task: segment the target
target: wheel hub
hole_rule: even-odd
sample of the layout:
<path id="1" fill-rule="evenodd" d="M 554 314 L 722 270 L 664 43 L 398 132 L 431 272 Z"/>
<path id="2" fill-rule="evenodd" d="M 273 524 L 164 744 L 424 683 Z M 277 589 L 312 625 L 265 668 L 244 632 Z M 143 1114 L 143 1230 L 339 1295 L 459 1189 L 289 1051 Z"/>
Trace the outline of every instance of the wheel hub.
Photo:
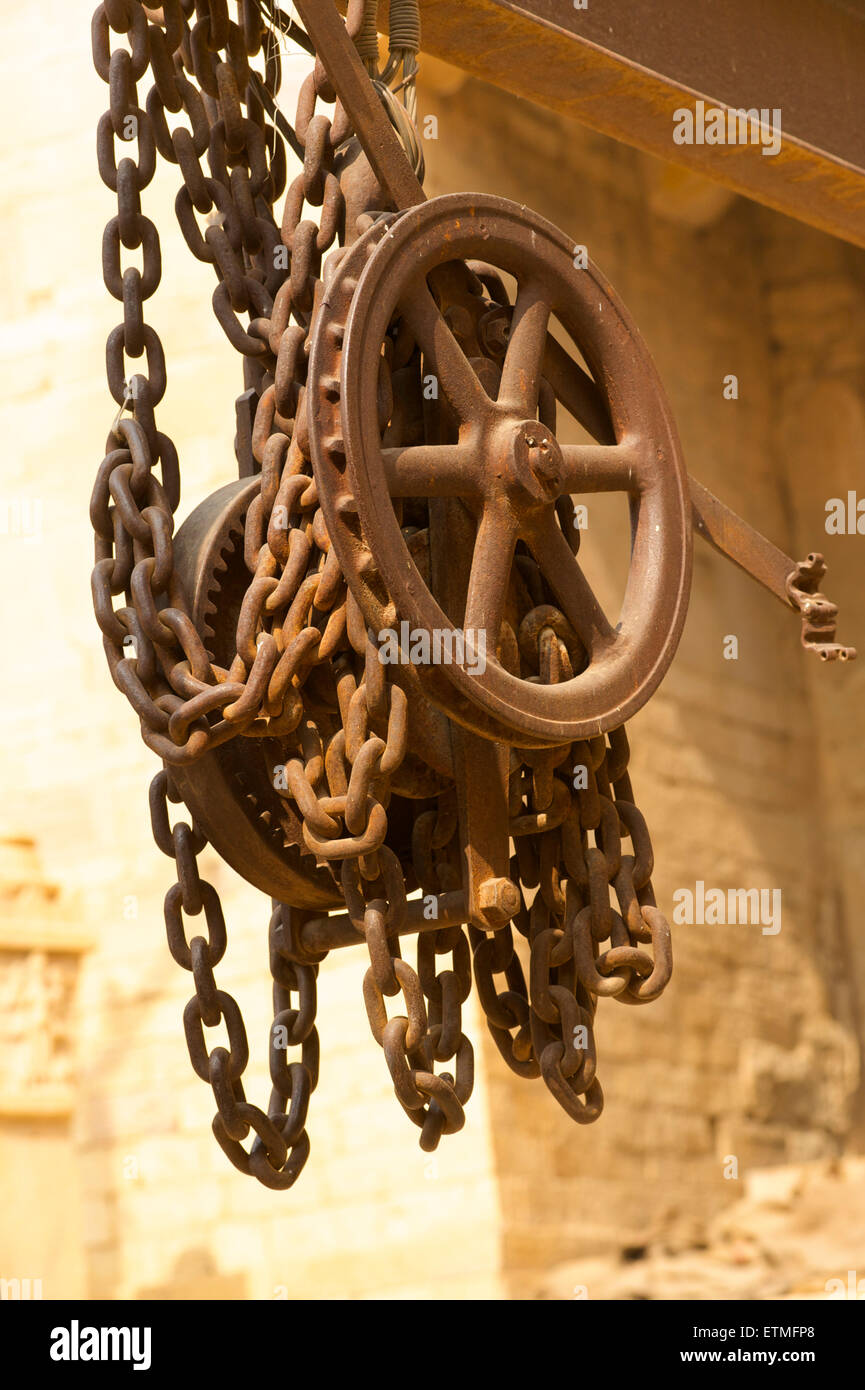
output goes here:
<path id="1" fill-rule="evenodd" d="M 313 466 L 332 541 L 367 624 L 375 632 L 406 619 L 413 630 L 483 632 L 489 660 L 483 670 L 461 662 L 424 670 L 423 693 L 452 717 L 484 736 L 524 747 L 551 746 L 615 729 L 633 715 L 657 688 L 675 653 L 687 610 L 691 568 L 690 498 L 678 440 L 655 368 L 634 324 L 597 267 L 575 268 L 570 238 L 525 208 L 488 195 L 448 195 L 376 223 L 342 261 L 329 286 L 309 360 L 315 396 L 310 437 Z M 575 495 L 613 491 L 627 496 L 631 520 L 631 569 L 619 620 L 608 619 L 578 564 L 573 533 L 560 510 Z M 554 606 L 587 654 L 577 673 L 555 684 L 539 683 L 533 671 L 507 669 L 498 656 L 524 559 L 536 566 L 544 596 L 534 602 Z M 424 383 L 434 382 L 445 405 L 445 427 L 407 446 L 380 422 L 376 401 L 382 353 L 392 353 L 399 334 L 416 344 Z M 453 508 L 458 498 L 475 521 L 475 533 L 460 539 L 472 551 L 463 593 L 445 599 L 419 572 L 401 529 L 402 514 L 431 515 L 434 507 Z M 600 443 L 566 444 L 548 422 L 557 398 Z M 493 306 L 467 284 L 466 263 L 484 257 L 475 284 L 498 284 Z M 550 331 L 555 317 L 589 368 L 590 377 Z M 518 282 L 514 304 L 505 303 L 500 270 Z"/>
<path id="2" fill-rule="evenodd" d="M 519 510 L 531 510 L 533 505 L 550 503 L 562 491 L 563 471 L 562 451 L 554 435 L 536 420 L 525 420 L 508 426 L 508 449 L 504 470 L 505 491 L 512 502 Z"/>

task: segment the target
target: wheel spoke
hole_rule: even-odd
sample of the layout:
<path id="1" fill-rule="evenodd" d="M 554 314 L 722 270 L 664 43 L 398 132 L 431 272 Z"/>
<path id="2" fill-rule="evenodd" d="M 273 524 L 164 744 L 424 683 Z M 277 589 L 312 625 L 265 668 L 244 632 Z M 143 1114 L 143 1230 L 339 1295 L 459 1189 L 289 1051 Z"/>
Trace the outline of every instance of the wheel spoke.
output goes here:
<path id="1" fill-rule="evenodd" d="M 542 287 L 532 280 L 520 286 L 511 320 L 509 339 L 503 366 L 498 401 L 522 418 L 533 418 L 537 410 L 541 368 L 546 344 L 550 310 Z"/>
<path id="2" fill-rule="evenodd" d="M 525 531 L 524 537 L 537 563 L 553 590 L 563 611 L 591 657 L 615 640 L 616 633 L 609 623 L 564 536 L 558 524 L 553 509 L 548 509 Z"/>
<path id="3" fill-rule="evenodd" d="M 382 456 L 389 493 L 393 498 L 432 497 L 464 497 L 476 494 L 478 489 L 474 466 L 475 457 L 468 447 L 457 444 L 430 444 L 401 448 L 382 448 Z"/>
<path id="4" fill-rule="evenodd" d="M 616 491 L 634 493 L 643 489 L 645 475 L 640 452 L 635 440 L 615 445 L 562 445 L 561 450 L 563 464 L 562 477 L 562 492 L 571 494 Z"/>
<path id="5" fill-rule="evenodd" d="M 550 333 L 547 338 L 543 361 L 543 374 L 552 388 L 556 397 L 570 414 L 601 444 L 614 444 L 615 438 L 608 407 L 600 390 L 594 381 Z"/>
<path id="6" fill-rule="evenodd" d="M 465 608 L 464 630 L 485 635 L 487 657 L 494 657 L 503 617 L 517 534 L 516 526 L 508 511 L 485 508 L 479 522 L 472 559 Z"/>
<path id="7" fill-rule="evenodd" d="M 399 309 L 424 354 L 425 361 L 437 378 L 441 389 L 461 420 L 470 421 L 487 412 L 492 403 L 438 308 L 425 280 L 416 281 L 399 299 Z"/>

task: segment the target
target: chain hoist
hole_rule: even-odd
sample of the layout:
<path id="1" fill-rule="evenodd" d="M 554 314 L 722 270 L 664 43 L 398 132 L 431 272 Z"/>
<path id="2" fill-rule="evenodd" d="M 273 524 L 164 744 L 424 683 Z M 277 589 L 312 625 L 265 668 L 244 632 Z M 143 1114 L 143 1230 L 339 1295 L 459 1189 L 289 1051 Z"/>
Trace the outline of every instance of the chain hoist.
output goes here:
<path id="1" fill-rule="evenodd" d="M 398 1098 L 428 1151 L 461 1127 L 473 1084 L 473 1049 L 461 1022 L 473 977 L 494 1043 L 518 1075 L 540 1078 L 578 1124 L 601 1114 L 594 1015 L 601 996 L 636 1005 L 658 998 L 671 976 L 670 929 L 652 894 L 652 843 L 630 786 L 625 721 L 645 703 L 667 671 L 682 632 L 690 588 L 692 526 L 803 614 L 803 641 L 827 659 L 855 654 L 834 643 L 834 607 L 818 593 L 821 557 L 795 565 L 689 478 L 654 364 L 626 310 L 593 263 L 577 267 L 570 238 L 524 207 L 484 194 L 424 198 L 415 91 L 420 34 L 417 0 L 391 0 L 389 58 L 380 67 L 375 0 L 350 0 L 345 24 L 330 0 L 297 0 L 301 25 L 268 0 L 168 0 L 158 9 L 130 0 L 102 0 L 93 19 L 93 58 L 111 98 L 97 133 L 99 173 L 118 198 L 102 244 L 105 284 L 124 312 L 106 347 L 108 384 L 118 408 L 92 496 L 94 606 L 113 680 L 139 715 L 143 740 L 164 762 L 150 789 L 153 837 L 177 868 L 164 904 L 169 951 L 195 984 L 183 1019 L 192 1066 L 215 1094 L 214 1133 L 232 1163 L 274 1189 L 292 1185 L 308 1155 L 307 1109 L 318 1075 L 317 967 L 332 948 L 359 943 L 369 952 L 362 996 Z M 245 364 L 234 443 L 239 475 L 200 504 L 174 535 L 181 480 L 176 448 L 155 422 L 167 378 L 160 338 L 143 314 L 161 275 L 159 233 L 140 205 L 159 156 L 178 166 L 177 220 L 191 253 L 214 268 L 213 313 Z M 272 1092 L 264 1110 L 245 1099 L 246 1032 L 236 1001 L 216 984 L 227 933 L 217 892 L 198 875 L 197 856 L 206 843 L 273 902 L 268 935 L 275 1011 L 268 1044 Z M 620 621 L 611 625 L 582 572 L 573 496 L 622 492 L 631 504 L 631 568 Z M 287 37 L 311 56 L 292 126 L 279 108 L 281 42 Z M 561 443 L 557 415 L 569 416 L 593 442 Z M 204 1031 L 224 1022 L 230 1045 L 208 1048 Z M 303 165 L 287 189 L 286 141 Z M 416 968 L 403 957 L 401 942 L 417 937 Z M 121 267 L 121 249 L 140 253 L 141 266 Z M 169 805 L 183 802 L 190 816 L 171 823 Z"/>

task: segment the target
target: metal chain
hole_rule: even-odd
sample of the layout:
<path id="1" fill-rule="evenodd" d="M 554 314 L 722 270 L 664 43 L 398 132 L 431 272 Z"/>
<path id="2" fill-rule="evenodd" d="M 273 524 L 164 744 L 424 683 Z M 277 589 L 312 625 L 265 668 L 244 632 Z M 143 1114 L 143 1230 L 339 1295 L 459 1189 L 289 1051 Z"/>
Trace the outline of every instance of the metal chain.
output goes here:
<path id="1" fill-rule="evenodd" d="M 108 222 L 103 243 L 103 274 L 108 291 L 123 303 L 124 321 L 110 333 L 106 348 L 108 384 L 119 407 L 94 489 L 90 512 L 97 540 L 92 594 L 112 677 L 140 715 L 144 741 L 170 763 L 189 761 L 236 734 L 237 726 L 224 719 L 211 727 L 203 715 L 237 701 L 243 689 L 211 661 L 193 625 L 174 570 L 172 532 L 180 491 L 178 455 L 170 439 L 156 429 L 155 410 L 166 390 L 165 360 L 158 333 L 144 322 L 143 303 L 155 293 L 162 271 L 157 227 L 141 212 L 141 191 L 153 180 L 157 152 L 180 167 L 183 183 L 175 205 L 182 232 L 194 255 L 213 264 L 218 279 L 213 308 L 229 339 L 245 355 L 247 385 L 260 381 L 266 343 L 243 328 L 237 314 L 266 315 L 282 276 L 272 250 L 279 241 L 271 207 L 285 184 L 285 155 L 281 137 L 265 120 L 258 91 L 274 92 L 279 82 L 278 55 L 271 55 L 257 84 L 251 84 L 249 59 L 260 51 L 264 25 L 258 5 L 245 0 L 238 6 L 239 23 L 230 22 L 226 0 L 170 0 L 157 12 L 133 0 L 105 0 L 95 11 L 92 27 L 94 64 L 109 88 L 110 103 L 97 132 L 98 164 L 103 181 L 117 194 L 117 215 Z M 142 266 L 121 270 L 121 247 L 142 252 Z M 148 372 L 127 377 L 126 359 L 144 355 Z M 115 157 L 115 139 L 136 145 L 137 159 Z M 154 81 L 141 108 L 137 86 L 149 68 Z M 189 118 L 169 130 L 165 111 Z M 124 36 L 127 46 L 111 47 L 112 33 Z M 111 599 L 122 592 L 127 605 L 115 610 Z M 210 219 L 203 234 L 196 215 Z M 210 174 L 199 163 L 206 152 Z"/>
<path id="2" fill-rule="evenodd" d="M 354 191 L 356 139 L 319 56 L 301 88 L 293 130 L 278 111 L 279 53 L 256 0 L 239 0 L 233 23 L 226 0 L 171 0 L 155 11 L 134 0 L 102 0 L 93 20 L 93 59 L 110 92 L 97 140 L 100 174 L 118 198 L 102 244 L 105 283 L 124 311 L 106 346 L 109 387 L 118 406 L 90 510 L 96 536 L 93 599 L 112 676 L 140 716 L 144 740 L 168 765 L 150 789 L 154 838 L 178 869 L 164 906 L 170 951 L 196 984 L 183 1019 L 193 1068 L 214 1089 L 214 1134 L 233 1164 L 271 1188 L 291 1187 L 308 1157 L 307 1108 L 319 1074 L 315 1006 L 318 963 L 300 944 L 300 914 L 275 901 L 269 927 L 275 1015 L 270 1038 L 271 1095 L 267 1114 L 246 1102 L 241 1079 L 249 1054 L 238 1004 L 215 984 L 214 970 L 227 946 L 219 896 L 199 875 L 195 858 L 207 842 L 197 825 L 169 824 L 170 770 L 237 736 L 280 738 L 289 753 L 278 790 L 299 816 L 305 850 L 330 869 L 370 955 L 363 992 L 371 1029 L 384 1054 L 396 1094 L 428 1151 L 461 1127 L 473 1084 L 474 1050 L 461 1025 L 473 971 L 492 1037 L 514 1072 L 542 1077 L 560 1104 L 581 1124 L 597 1118 L 604 1100 L 595 1074 L 594 1007 L 602 994 L 635 1004 L 658 996 L 670 975 L 669 927 L 653 902 L 649 837 L 630 790 L 626 732 L 542 752 L 514 749 L 510 785 L 512 875 L 523 904 L 512 925 L 529 942 L 528 985 L 509 923 L 492 933 L 456 925 L 418 934 L 417 971 L 402 958 L 399 942 L 410 886 L 435 895 L 462 886 L 456 797 L 433 776 L 428 797 L 407 744 L 407 696 L 384 668 L 330 544 L 311 467 L 306 372 L 321 291 L 354 237 L 369 224 L 369 186 Z M 261 474 L 244 522 L 244 558 L 250 577 L 237 622 L 235 655 L 227 667 L 214 664 L 192 622 L 174 565 L 172 533 L 181 488 L 176 450 L 154 421 L 165 387 L 165 356 L 142 308 L 160 284 L 159 232 L 141 210 L 141 193 L 153 178 L 157 153 L 177 165 L 183 178 L 175 209 L 189 249 L 215 270 L 214 314 L 245 363 L 236 446 L 241 474 Z M 534 605 L 515 630 L 503 627 L 501 661 L 544 685 L 571 677 L 584 653 L 528 555 L 517 558 Z M 350 0 L 347 24 L 380 88 L 399 74 L 407 117 L 394 115 L 392 94 L 381 95 L 410 153 L 417 49 L 414 0 L 391 5 L 391 57 L 380 73 L 366 0 Z M 398 777 L 426 802 L 411 826 L 411 850 L 401 857 L 387 844 L 393 780 Z M 405 367 L 412 344 L 389 344 L 381 365 L 378 406 L 382 431 L 395 413 L 392 373 Z M 284 136 L 303 159 L 277 228 L 273 208 L 285 185 Z M 321 695 L 315 673 L 325 665 L 334 674 L 338 716 Z M 207 1050 L 203 1030 L 225 1020 L 230 1046 Z M 188 939 L 182 917 L 203 913 L 208 933 Z M 142 265 L 121 270 L 121 248 L 141 251 Z M 137 159 L 115 156 L 118 137 L 136 146 Z M 149 68 L 153 80 L 142 110 L 136 89 Z M 147 371 L 127 378 L 126 361 L 144 356 Z M 402 995 L 404 1013 L 388 1018 L 386 1000 Z M 574 763 L 585 767 L 586 786 L 571 786 Z M 267 14 L 282 29 L 286 17 L 268 3 Z M 264 52 L 262 73 L 250 62 Z"/>
<path id="3" fill-rule="evenodd" d="M 310 1146 L 305 1126 L 310 1096 L 318 1081 L 319 1043 L 315 1024 L 317 963 L 300 962 L 287 954 L 283 914 L 290 910 L 275 904 L 270 926 L 270 960 L 273 979 L 274 1020 L 271 1027 L 269 1052 L 272 1087 L 267 1114 L 246 1100 L 241 1078 L 250 1056 L 246 1031 L 236 999 L 217 987 L 213 970 L 225 953 L 227 938 L 222 908 L 215 887 L 200 878 L 196 858 L 207 842 L 200 829 L 182 821 L 169 825 L 168 802 L 181 800 L 172 788 L 168 772 L 163 769 L 152 781 L 150 795 L 152 833 L 158 848 L 176 862 L 177 881 L 166 893 L 164 912 L 169 949 L 177 964 L 192 973 L 195 991 L 184 1011 L 183 1020 L 190 1060 L 196 1074 L 211 1085 L 217 1108 L 212 1131 L 233 1165 L 273 1189 L 292 1187 L 307 1160 Z M 203 1031 L 225 1021 L 229 1045 L 208 1049 Z M 182 917 L 203 914 L 208 934 L 189 937 Z M 286 1054 L 288 1047 L 300 1047 L 300 1060 L 288 1063 Z M 248 1153 L 241 1144 L 252 1128 L 256 1136 Z M 292 1007 L 292 992 L 298 995 L 297 1007 Z"/>
<path id="4" fill-rule="evenodd" d="M 169 764 L 189 763 L 238 734 L 274 733 L 271 721 L 284 719 L 285 663 L 272 683 L 281 653 L 270 632 L 252 640 L 266 599 L 273 620 L 292 605 L 304 574 L 275 583 L 276 562 L 287 543 L 290 518 L 316 508 L 314 483 L 298 491 L 295 477 L 309 461 L 303 406 L 306 342 L 323 255 L 340 235 L 345 203 L 333 167 L 336 150 L 352 133 L 338 101 L 333 121 L 315 110 L 317 100 L 336 101 L 319 59 L 300 91 L 296 122 L 305 167 L 288 190 L 281 228 L 277 228 L 272 207 L 285 185 L 285 152 L 280 132 L 264 115 L 280 82 L 279 51 L 270 45 L 262 75 L 249 67 L 267 30 L 257 3 L 239 0 L 237 24 L 229 19 L 227 0 L 175 0 L 152 12 L 137 0 L 106 0 L 93 15 L 94 66 L 109 87 L 110 105 L 98 127 L 99 174 L 117 195 L 118 213 L 107 225 L 102 249 L 105 286 L 124 305 L 124 321 L 109 336 L 106 352 L 109 387 L 119 407 L 94 488 L 90 511 L 96 539 L 93 598 L 112 677 L 141 717 L 143 740 Z M 237 436 L 242 471 L 262 470 L 262 490 L 247 517 L 246 553 L 256 578 L 274 582 L 253 585 L 237 633 L 237 655 L 228 670 L 212 663 L 191 621 L 174 568 L 172 533 L 180 492 L 179 464 L 172 440 L 156 429 L 154 411 L 166 391 L 165 360 L 159 336 L 143 319 L 143 303 L 158 288 L 162 264 L 157 228 L 141 211 L 140 193 L 154 177 L 157 153 L 179 166 L 183 182 L 176 201 L 177 221 L 194 256 L 213 265 L 218 280 L 213 309 L 229 340 L 244 356 L 246 410 L 257 401 L 248 440 Z M 142 267 L 120 268 L 120 246 L 142 250 Z M 145 355 L 148 372 L 126 377 L 125 359 Z M 137 159 L 115 157 L 116 137 L 137 145 Z M 142 110 L 136 88 L 150 67 L 154 79 Z M 321 225 L 302 217 L 304 204 L 321 208 Z M 190 125 L 167 126 L 166 112 L 186 114 Z M 361 23 L 359 2 L 350 6 L 349 33 Z M 125 36 L 128 46 L 111 49 L 111 32 Z M 127 604 L 115 610 L 112 599 L 121 593 Z M 210 219 L 202 233 L 198 217 Z"/>
<path id="5" fill-rule="evenodd" d="M 596 1074 L 594 1019 L 597 998 L 608 995 L 630 1005 L 657 999 L 672 976 L 670 925 L 657 907 L 651 884 L 653 857 L 646 821 L 635 804 L 628 770 L 629 746 L 624 727 L 596 739 L 542 752 L 515 751 L 510 782 L 510 832 L 516 848 L 511 875 L 521 886 L 523 906 L 514 923 L 530 943 L 530 990 L 527 986 L 510 928 L 489 935 L 471 927 L 475 978 L 491 1035 L 507 1063 L 521 1076 L 541 1075 L 559 1104 L 580 1124 L 598 1119 L 604 1099 Z M 536 634 L 538 666 L 565 670 L 571 661 L 561 636 L 569 626 L 559 610 L 544 608 L 526 616 L 520 632 Z M 504 973 L 509 988 L 499 992 L 492 977 Z M 633 854 L 622 853 L 622 838 L 631 840 Z M 535 892 L 530 910 L 526 903 L 526 890 Z M 609 904 L 612 888 L 619 911 Z"/>
<path id="6" fill-rule="evenodd" d="M 442 978 L 431 971 L 425 939 L 418 937 L 418 973 L 402 957 L 397 934 L 406 910 L 406 878 L 396 854 L 384 844 L 387 816 L 382 814 L 384 829 L 371 854 L 366 846 L 343 861 L 341 881 L 349 915 L 366 940 L 370 962 L 364 981 L 364 997 L 372 1034 L 382 1047 L 397 1097 L 410 1119 L 421 1128 L 420 1145 L 426 1150 L 434 1150 L 442 1134 L 457 1132 L 464 1124 L 464 1106 L 473 1088 L 473 1053 L 459 1026 L 459 1006 L 470 988 L 468 950 L 461 961 L 460 997 L 456 1001 L 456 1020 L 450 1003 L 447 1020 L 442 1013 Z M 375 643 L 366 631 L 354 599 L 350 598 L 350 638 L 364 658 L 363 678 L 351 696 L 345 711 L 345 747 L 355 779 L 356 769 L 378 769 L 386 777 L 396 772 L 406 753 L 407 700 L 400 686 L 388 681 Z M 384 998 L 402 993 L 407 1013 L 388 1019 Z M 432 950 L 458 949 L 454 933 L 436 933 Z M 361 741 L 367 727 L 375 720 L 389 732 L 386 745 L 374 735 Z M 457 1074 L 434 1072 L 434 1061 L 445 1061 L 457 1056 Z M 389 757 L 393 724 L 399 731 L 398 754 Z M 389 794 L 387 781 L 375 788 L 381 797 Z M 434 1005 L 428 1013 L 424 1001 L 425 993 Z"/>

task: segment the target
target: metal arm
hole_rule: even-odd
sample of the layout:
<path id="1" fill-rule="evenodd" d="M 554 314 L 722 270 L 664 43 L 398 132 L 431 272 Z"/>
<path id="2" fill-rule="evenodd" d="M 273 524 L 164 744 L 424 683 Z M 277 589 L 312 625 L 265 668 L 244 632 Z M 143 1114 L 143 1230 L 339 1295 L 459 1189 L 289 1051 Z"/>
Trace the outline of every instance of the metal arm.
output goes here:
<path id="1" fill-rule="evenodd" d="M 395 208 L 401 210 L 425 201 L 425 194 L 409 163 L 405 152 L 340 15 L 331 0 L 297 0 L 296 8 L 315 49 L 363 147 L 365 153 L 381 185 L 389 194 Z"/>
<path id="2" fill-rule="evenodd" d="M 689 477 L 694 531 L 712 547 L 747 573 L 787 606 L 800 613 L 802 620 L 802 646 L 817 653 L 822 660 L 853 660 L 857 650 L 834 642 L 837 607 L 817 590 L 826 570 L 822 555 L 812 552 L 805 561 L 794 561 L 718 499 L 694 478 Z"/>

